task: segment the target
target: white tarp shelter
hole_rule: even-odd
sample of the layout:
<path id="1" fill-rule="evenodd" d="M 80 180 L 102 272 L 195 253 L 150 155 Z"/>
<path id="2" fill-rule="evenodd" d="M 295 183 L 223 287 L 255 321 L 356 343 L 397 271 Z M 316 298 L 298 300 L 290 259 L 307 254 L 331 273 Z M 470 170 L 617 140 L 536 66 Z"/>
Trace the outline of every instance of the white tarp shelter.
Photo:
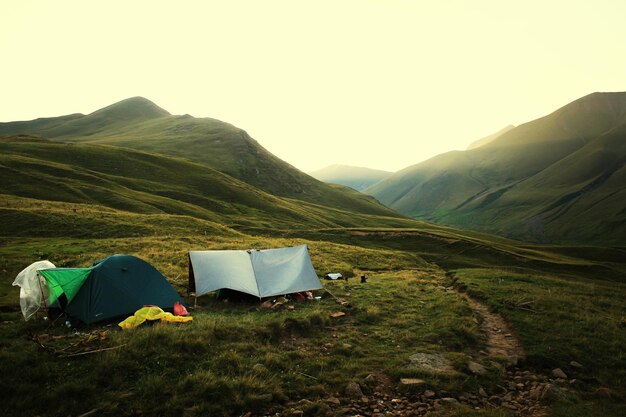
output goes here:
<path id="1" fill-rule="evenodd" d="M 229 250 L 189 251 L 189 283 L 190 289 L 195 289 L 196 297 L 214 291 L 222 289 L 229 289 L 253 295 L 262 298 L 323 288 L 311 262 L 306 245 L 292 247 L 262 250 Z"/>

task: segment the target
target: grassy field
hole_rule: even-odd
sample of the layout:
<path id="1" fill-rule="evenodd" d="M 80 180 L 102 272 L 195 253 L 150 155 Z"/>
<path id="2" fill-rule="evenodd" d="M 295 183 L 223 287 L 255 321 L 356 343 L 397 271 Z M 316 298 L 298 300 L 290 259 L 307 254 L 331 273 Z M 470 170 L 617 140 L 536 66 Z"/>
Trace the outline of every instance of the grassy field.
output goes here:
<path id="1" fill-rule="evenodd" d="M 17 309 L 15 290 L 4 288 L 2 295 L 2 371 L 21 375 L 19 385 L 6 379 L 1 388 L 11 400 L 3 405 L 5 411 L 20 409 L 22 415 L 51 414 L 78 414 L 97 408 L 104 414 L 131 414 L 137 409 L 148 415 L 179 415 L 189 407 L 202 415 L 207 413 L 231 415 L 287 401 L 308 398 L 313 400 L 340 393 L 348 382 L 362 379 L 371 373 L 384 373 L 394 377 L 410 375 L 403 368 L 410 354 L 423 350 L 445 352 L 465 346 L 476 347 L 470 311 L 456 294 L 438 290 L 437 286 L 443 275 L 441 270 L 434 269 L 417 256 L 329 243 L 305 242 L 310 244 L 312 258 L 318 270 L 346 270 L 358 261 L 384 272 L 374 273 L 367 284 L 327 283 L 334 295 L 350 300 L 353 307 L 342 307 L 331 298 L 323 298 L 320 302 L 295 305 L 295 311 L 257 311 L 258 305 L 223 304 L 208 297 L 200 299 L 191 324 L 177 326 L 156 324 L 127 333 L 112 327 L 78 327 L 76 334 L 59 323 L 51 327 L 40 318 L 24 324 Z M 28 259 L 44 254 L 64 265 L 87 266 L 110 251 L 135 254 L 153 263 L 184 293 L 186 284 L 186 250 L 196 248 L 269 247 L 301 243 L 297 241 L 255 238 L 215 240 L 195 236 L 193 244 L 182 238 L 162 239 L 115 239 L 67 240 L 45 239 L 16 242 L 2 250 L 4 274 L 11 275 Z M 118 349 L 87 356 L 63 357 L 81 341 L 100 348 L 124 346 Z M 42 384 L 46 387 L 41 401 L 33 402 L 28 393 L 41 388 Z M 107 332 L 102 339 L 84 342 L 87 332 Z M 345 318 L 332 319 L 329 314 L 340 311 L 347 313 Z M 448 386 L 452 382 L 433 380 L 431 384 Z M 154 402 L 155 392 L 160 391 L 164 401 Z M 464 381 L 455 381 L 458 390 L 463 387 Z M 263 364 L 263 371 L 253 368 L 257 363 Z M 33 340 L 37 336 L 45 349 Z M 69 397 L 82 399 L 68 402 Z"/>
<path id="2" fill-rule="evenodd" d="M 6 398 L 0 409 L 5 416 L 19 410 L 19 415 L 78 415 L 97 409 L 98 415 L 241 415 L 248 411 L 273 412 L 298 404 L 305 415 L 340 415 L 340 409 L 324 400 L 330 397 L 343 398 L 346 385 L 356 380 L 368 396 L 374 388 L 366 382 L 372 374 L 398 388 L 400 378 L 423 377 L 427 388 L 456 395 L 496 387 L 503 370 L 495 367 L 486 376 L 467 375 L 466 366 L 470 356 L 485 347 L 478 333 L 477 319 L 460 294 L 443 288 L 453 284 L 496 309 L 509 320 L 527 352 L 527 367 L 543 372 L 558 366 L 579 380 L 574 397 L 551 405 L 551 415 L 620 415 L 623 409 L 625 325 L 623 300 L 626 293 L 623 282 L 590 279 L 540 272 L 517 272 L 497 266 L 485 268 L 494 255 L 468 254 L 461 248 L 456 256 L 451 250 L 434 255 L 432 239 L 450 239 L 447 235 L 413 229 L 409 242 L 382 236 L 390 232 L 355 233 L 358 239 L 342 243 L 343 238 L 320 240 L 321 232 L 310 232 L 318 238 L 251 236 L 226 230 L 209 236 L 193 234 L 183 227 L 169 229 L 170 234 L 132 237 L 3 237 L 0 252 L 2 279 L 0 289 L 0 359 L 3 375 L 20 375 L 17 381 L 6 377 L 0 384 Z M 113 253 L 131 253 L 154 264 L 183 295 L 187 292 L 187 250 L 259 248 L 293 245 L 307 242 L 318 274 L 336 270 L 351 275 L 367 274 L 369 282 L 325 282 L 326 288 L 334 295 L 350 302 L 352 307 L 341 306 L 328 296 L 315 303 L 295 304 L 295 311 L 259 311 L 258 306 L 219 302 L 208 296 L 199 299 L 192 323 L 179 325 L 156 324 L 128 332 L 119 331 L 115 325 L 65 328 L 62 320 L 51 326 L 40 318 L 25 323 L 19 313 L 17 290 L 9 284 L 20 269 L 38 258 L 49 258 L 59 266 L 86 266 Z M 409 357 L 417 352 L 440 353 L 447 356 L 461 373 L 454 377 L 423 373 L 407 368 Z M 453 279 L 437 261 L 466 265 L 472 258 L 480 267 L 455 269 Z M 533 248 L 534 258 L 569 260 L 573 258 Z M 472 415 L 507 415 L 503 410 L 490 410 Z M 468 410 L 448 410 L 446 415 L 470 415 Z M 109 349 L 97 353 L 73 356 L 88 349 Z M 567 365 L 574 360 L 584 365 L 579 371 Z M 331 318 L 335 312 L 345 312 L 345 317 Z M 505 243 L 494 240 L 492 251 Z M 530 249 L 518 248 L 517 258 Z M 579 259 L 581 266 L 595 261 Z"/>
<path id="3" fill-rule="evenodd" d="M 482 319 L 470 307 L 463 292 L 491 307 L 508 320 L 528 355 L 521 369 L 543 377 L 559 366 L 569 375 L 565 395 L 543 401 L 549 416 L 620 416 L 625 414 L 626 278 L 626 247 L 608 247 L 536 245 L 390 216 L 370 201 L 354 212 L 326 205 L 273 196 L 204 166 L 173 158 L 100 146 L 53 144 L 43 141 L 0 142 L 3 180 L 0 186 L 0 371 L 5 377 L 0 382 L 2 415 L 46 416 L 73 415 L 149 416 L 256 415 L 355 415 L 346 388 L 355 381 L 370 400 L 380 393 L 417 402 L 427 389 L 450 398 L 496 393 L 512 378 L 504 369 L 502 358 L 483 356 L 487 343 L 481 332 Z M 61 267 L 85 267 L 118 252 L 137 256 L 153 264 L 185 296 L 188 282 L 188 250 L 263 248 L 307 244 L 318 276 L 339 271 L 351 280 L 325 283 L 318 302 L 292 304 L 293 310 L 263 310 L 256 304 L 224 303 L 209 295 L 198 299 L 191 324 L 150 324 L 125 333 L 114 322 L 91 326 L 37 318 L 25 323 L 19 309 L 19 290 L 10 285 L 19 271 L 36 260 L 48 259 Z M 452 364 L 454 373 L 429 372 L 409 367 L 411 356 L 420 353 L 444 358 Z M 453 406 L 435 410 L 437 416 L 512 416 L 504 407 L 472 409 Z M 470 361 L 480 359 L 487 370 L 483 375 L 469 372 Z M 402 385 L 402 378 L 421 378 L 424 382 L 418 388 Z M 370 279 L 362 285 L 357 278 L 363 273 Z"/>

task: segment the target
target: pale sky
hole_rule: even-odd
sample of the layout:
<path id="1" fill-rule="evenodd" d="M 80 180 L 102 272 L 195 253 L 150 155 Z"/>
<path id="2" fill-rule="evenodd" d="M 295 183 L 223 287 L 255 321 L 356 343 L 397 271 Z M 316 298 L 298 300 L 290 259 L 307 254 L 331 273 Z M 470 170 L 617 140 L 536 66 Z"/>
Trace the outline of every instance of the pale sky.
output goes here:
<path id="1" fill-rule="evenodd" d="M 626 0 L 505 1 L 327 0 L 130 1 L 0 0 L 0 122 L 91 112 L 131 96 L 144 96 L 171 113 L 216 118 L 241 127 L 273 154 L 306 172 L 335 163 L 395 171 L 450 150 L 459 149 L 510 124 L 516 125 L 541 117 L 574 100 L 595 91 L 626 91 Z"/>

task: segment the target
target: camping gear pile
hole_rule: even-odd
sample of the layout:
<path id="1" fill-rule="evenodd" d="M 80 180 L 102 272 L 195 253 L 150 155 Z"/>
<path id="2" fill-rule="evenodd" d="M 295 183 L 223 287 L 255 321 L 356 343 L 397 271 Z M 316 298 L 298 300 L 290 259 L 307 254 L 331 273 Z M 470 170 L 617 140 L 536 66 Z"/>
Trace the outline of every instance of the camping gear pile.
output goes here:
<path id="1" fill-rule="evenodd" d="M 20 287 L 20 304 L 25 320 L 29 320 L 36 312 L 43 308 L 48 315 L 51 311 L 59 312 L 88 324 L 110 320 L 121 317 L 128 317 L 119 325 L 124 329 L 134 328 L 147 321 L 188 322 L 192 320 L 184 306 L 181 297 L 163 275 L 149 263 L 131 255 L 113 255 L 87 268 L 57 268 L 49 261 L 35 262 L 19 273 L 12 285 Z M 260 301 L 269 297 L 286 296 L 300 297 L 315 300 L 311 291 L 323 288 L 311 262 L 306 245 L 293 247 L 263 250 L 203 251 L 189 251 L 189 291 L 195 293 L 196 298 L 209 292 L 220 291 L 248 296 Z"/>

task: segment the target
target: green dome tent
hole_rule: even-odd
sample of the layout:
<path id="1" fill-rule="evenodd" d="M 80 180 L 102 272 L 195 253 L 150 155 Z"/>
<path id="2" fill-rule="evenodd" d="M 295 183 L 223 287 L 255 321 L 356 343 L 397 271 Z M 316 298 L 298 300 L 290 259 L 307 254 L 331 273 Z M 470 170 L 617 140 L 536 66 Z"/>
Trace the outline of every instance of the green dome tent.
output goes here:
<path id="1" fill-rule="evenodd" d="M 68 315 L 75 317 L 88 324 L 130 314 L 146 305 L 153 305 L 165 309 L 171 309 L 176 302 L 182 302 L 181 298 L 161 273 L 148 263 L 136 257 L 128 255 L 113 255 L 88 268 L 56 268 L 39 270 L 39 274 L 45 278 L 49 286 L 51 302 L 58 301 Z"/>

